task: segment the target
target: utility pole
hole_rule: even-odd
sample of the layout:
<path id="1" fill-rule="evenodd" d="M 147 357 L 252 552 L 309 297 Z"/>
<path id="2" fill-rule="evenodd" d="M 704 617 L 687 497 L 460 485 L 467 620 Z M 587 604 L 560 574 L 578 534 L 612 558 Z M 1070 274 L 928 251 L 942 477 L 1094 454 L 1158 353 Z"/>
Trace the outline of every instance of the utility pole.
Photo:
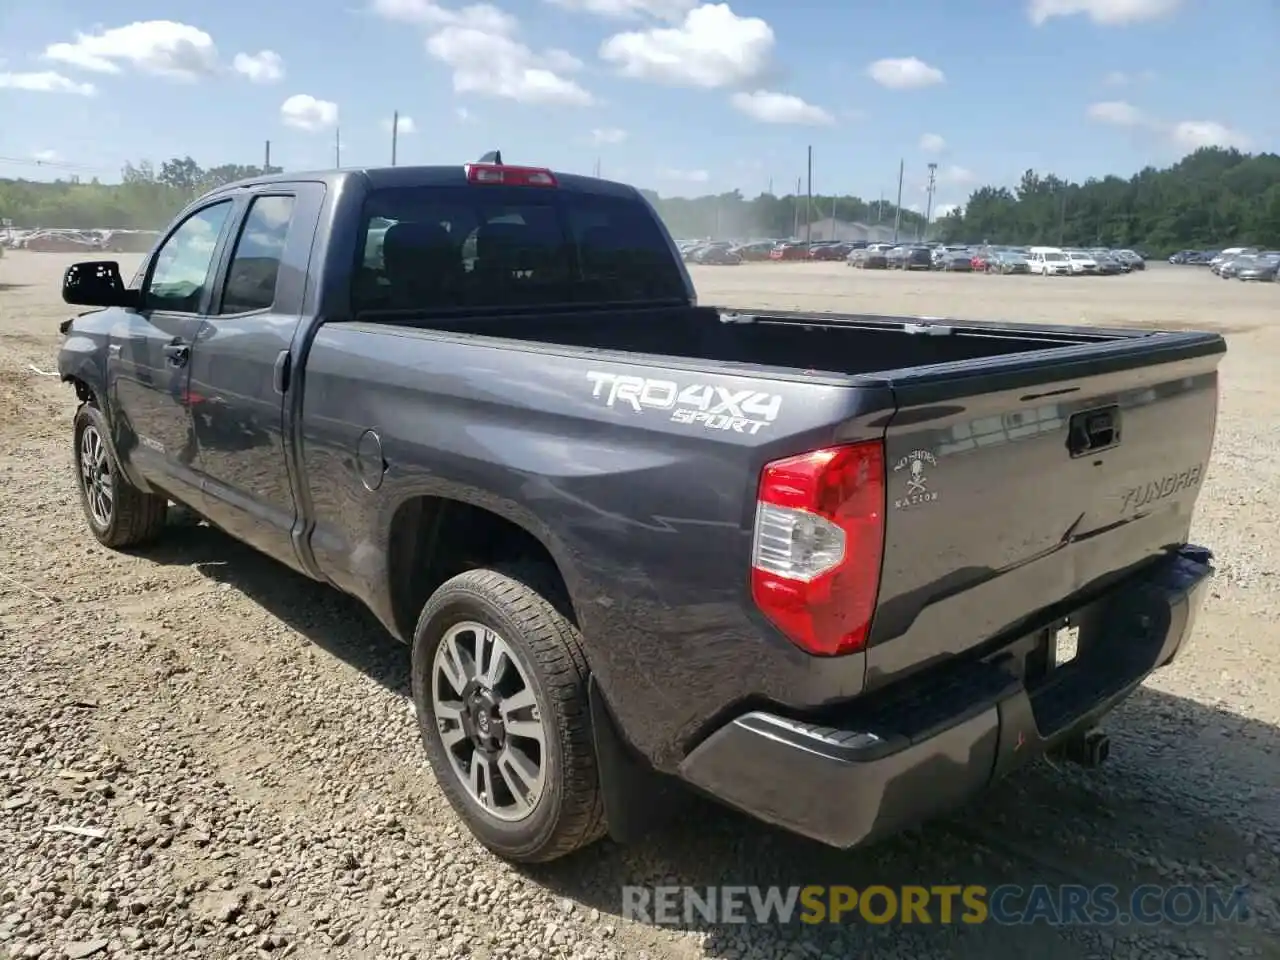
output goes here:
<path id="1" fill-rule="evenodd" d="M 904 169 L 905 160 L 900 160 L 900 168 L 898 182 L 897 201 L 895 209 L 893 240 L 895 244 L 898 242 L 901 222 L 901 209 Z"/>
<path id="2" fill-rule="evenodd" d="M 936 172 L 938 164 L 935 162 L 928 163 L 929 177 L 927 188 L 927 201 L 924 230 L 926 240 L 931 218 L 931 214 L 936 184 Z"/>
<path id="3" fill-rule="evenodd" d="M 880 191 L 879 198 L 876 205 L 876 225 L 880 224 L 882 220 L 884 197 L 882 188 Z"/>
<path id="4" fill-rule="evenodd" d="M 265 141 L 264 162 L 263 171 L 265 173 L 271 171 L 271 142 L 269 139 Z"/>
<path id="5" fill-rule="evenodd" d="M 768 181 L 767 195 L 773 196 L 773 179 L 771 176 Z"/>
<path id="6" fill-rule="evenodd" d="M 399 125 L 399 117 L 398 110 L 393 113 L 393 117 L 391 143 L 391 167 L 397 166 L 398 129 Z"/>
<path id="7" fill-rule="evenodd" d="M 598 156 L 595 161 L 594 168 L 594 177 L 599 178 L 601 174 L 601 162 Z"/>
<path id="8" fill-rule="evenodd" d="M 1065 236 L 1065 228 L 1066 206 L 1067 197 L 1065 183 L 1061 188 L 1061 200 L 1058 245 L 1060 247 L 1064 244 Z"/>
<path id="9" fill-rule="evenodd" d="M 335 169 L 341 169 L 341 151 L 340 128 L 335 128 L 335 139 L 334 143 L 335 153 Z"/>
<path id="10" fill-rule="evenodd" d="M 798 229 L 799 217 L 799 201 L 802 185 L 801 179 L 797 178 L 795 194 L 795 201 L 793 205 L 793 230 L 792 237 L 798 239 L 799 233 Z"/>
<path id="11" fill-rule="evenodd" d="M 811 235 L 812 229 L 812 183 L 813 149 L 810 145 L 808 149 L 807 174 L 808 181 L 807 190 L 806 217 L 806 251 L 808 254 L 812 241 Z"/>

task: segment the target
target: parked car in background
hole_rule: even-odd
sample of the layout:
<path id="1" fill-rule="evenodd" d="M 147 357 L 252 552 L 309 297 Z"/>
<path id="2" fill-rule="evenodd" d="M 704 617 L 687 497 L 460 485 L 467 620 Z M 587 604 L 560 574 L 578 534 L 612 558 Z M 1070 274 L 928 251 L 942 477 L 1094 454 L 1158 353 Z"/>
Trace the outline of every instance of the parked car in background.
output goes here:
<path id="1" fill-rule="evenodd" d="M 799 241 L 784 241 L 775 245 L 769 254 L 769 258 L 774 261 L 794 261 L 806 259 L 807 255 L 806 245 Z"/>
<path id="2" fill-rule="evenodd" d="M 878 246 L 868 246 L 868 247 L 851 251 L 846 258 L 846 262 L 850 267 L 868 269 L 886 269 L 888 265 L 887 251 Z"/>
<path id="3" fill-rule="evenodd" d="M 1099 266 L 1096 260 L 1088 253 L 1082 250 L 1074 249 L 1069 249 L 1064 251 L 1070 270 L 1071 274 L 1076 276 L 1087 275 L 1096 275 L 1099 271 Z"/>
<path id="4" fill-rule="evenodd" d="M 1273 281 L 1277 279 L 1277 273 L 1280 269 L 1280 251 L 1266 251 L 1253 258 L 1248 262 L 1240 264 L 1234 271 L 1235 278 L 1246 281 Z"/>
<path id="5" fill-rule="evenodd" d="M 1004 275 L 1019 274 L 1029 274 L 1031 270 L 1030 264 L 1026 256 L 1013 250 L 1003 250 L 990 253 L 987 263 L 987 272 Z"/>
<path id="6" fill-rule="evenodd" d="M 1097 272 L 1101 275 L 1114 276 L 1130 272 L 1131 267 L 1123 261 L 1112 251 L 1101 249 L 1088 251 L 1097 264 Z"/>
<path id="7" fill-rule="evenodd" d="M 808 254 L 808 259 L 816 261 L 839 261 L 844 260 L 852 249 L 850 244 L 841 241 L 817 243 L 813 244 Z"/>
<path id="8" fill-rule="evenodd" d="M 743 257 L 730 248 L 717 245 L 709 245 L 699 250 L 693 257 L 691 262 L 701 265 L 737 265 L 743 263 Z"/>
<path id="9" fill-rule="evenodd" d="M 888 255 L 888 265 L 891 269 L 914 270 L 930 270 L 933 266 L 933 256 L 930 248 L 916 245 L 902 245 L 892 249 Z"/>
<path id="10" fill-rule="evenodd" d="M 1028 259 L 1031 273 L 1046 277 L 1053 276 L 1069 276 L 1073 271 L 1066 255 L 1059 247 L 1032 247 L 1029 251 Z"/>
<path id="11" fill-rule="evenodd" d="M 769 259 L 771 252 L 775 245 L 773 241 L 753 241 L 730 248 L 743 260 L 750 262 L 761 262 Z"/>
<path id="12" fill-rule="evenodd" d="M 729 241 L 706 241 L 696 243 L 681 250 L 682 258 L 687 262 L 701 262 L 698 258 L 704 255 L 709 250 L 713 249 L 728 250 L 733 244 Z"/>
<path id="13" fill-rule="evenodd" d="M 1211 271 L 1216 274 L 1221 275 L 1223 267 L 1243 255 L 1251 255 L 1257 252 L 1256 248 L 1236 247 L 1224 249 L 1210 260 Z"/>
<path id="14" fill-rule="evenodd" d="M 950 251 L 945 254 L 938 269 L 947 272 L 973 272 L 973 254 L 969 251 Z"/>
<path id="15" fill-rule="evenodd" d="M 1255 251 L 1244 253 L 1223 261 L 1216 269 L 1217 275 L 1224 279 L 1236 278 L 1241 270 L 1252 266 L 1257 259 L 1257 255 Z"/>
<path id="16" fill-rule="evenodd" d="M 984 247 L 971 252 L 971 256 L 970 260 L 973 270 L 983 272 L 990 272 L 993 264 L 1000 250 L 989 247 Z"/>

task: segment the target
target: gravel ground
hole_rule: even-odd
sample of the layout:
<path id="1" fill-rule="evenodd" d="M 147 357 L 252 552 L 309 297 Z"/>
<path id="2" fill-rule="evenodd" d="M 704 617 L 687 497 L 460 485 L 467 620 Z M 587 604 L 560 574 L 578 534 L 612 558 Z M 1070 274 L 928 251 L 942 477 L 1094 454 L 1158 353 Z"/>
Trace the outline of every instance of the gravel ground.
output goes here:
<path id="1" fill-rule="evenodd" d="M 407 655 L 357 604 L 189 521 L 146 555 L 115 554 L 95 545 L 80 514 L 70 468 L 71 393 L 51 378 L 62 306 L 56 285 L 68 257 L 12 253 L 0 261 L 0 946 L 14 957 L 190 957 L 767 958 L 853 957 L 871 949 L 888 958 L 1280 957 L 1280 703 L 1277 502 L 1280 497 L 1280 285 L 1227 284 L 1191 268 L 1080 281 L 853 272 L 835 264 L 700 269 L 695 278 L 704 301 L 744 306 L 1205 327 L 1228 332 L 1218 439 L 1195 534 L 1218 551 L 1221 571 L 1188 656 L 1153 679 L 1110 720 L 1114 758 L 1100 771 L 1036 767 L 947 820 L 852 854 L 836 853 L 704 805 L 639 846 L 620 848 L 607 842 L 551 867 L 519 871 L 490 857 L 454 820 L 424 761 L 407 698 Z M 622 884 L 823 883 L 1246 884 L 1253 916 L 1248 924 L 1099 928 L 914 926 L 787 930 L 733 926 L 650 927 L 620 918 Z"/>

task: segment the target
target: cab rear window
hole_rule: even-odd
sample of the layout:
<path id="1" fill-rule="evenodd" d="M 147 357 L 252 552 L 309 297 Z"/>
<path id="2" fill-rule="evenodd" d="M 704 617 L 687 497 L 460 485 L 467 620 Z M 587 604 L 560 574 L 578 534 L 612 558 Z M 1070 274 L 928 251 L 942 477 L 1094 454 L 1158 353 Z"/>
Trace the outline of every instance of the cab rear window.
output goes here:
<path id="1" fill-rule="evenodd" d="M 659 302 L 688 299 L 684 276 L 664 231 L 646 203 L 635 200 L 566 191 L 485 185 L 481 186 L 387 188 L 373 191 L 366 200 L 353 306 L 356 313 L 385 310 L 435 312 L 469 308 Z"/>

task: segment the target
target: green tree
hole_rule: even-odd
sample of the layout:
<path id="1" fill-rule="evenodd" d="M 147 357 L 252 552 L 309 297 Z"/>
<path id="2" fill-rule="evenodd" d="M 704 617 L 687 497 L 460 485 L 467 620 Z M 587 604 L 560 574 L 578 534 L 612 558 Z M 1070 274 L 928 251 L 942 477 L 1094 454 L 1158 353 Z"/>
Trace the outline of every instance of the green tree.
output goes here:
<path id="1" fill-rule="evenodd" d="M 19 227 L 69 228 L 160 229 L 190 201 L 207 191 L 226 184 L 267 173 L 280 173 L 281 167 L 264 168 L 235 164 L 225 164 L 205 170 L 189 156 L 164 161 L 158 170 L 148 161 L 125 164 L 119 184 L 81 183 L 74 180 L 47 182 L 0 179 L 0 218 L 10 219 Z"/>
<path id="2" fill-rule="evenodd" d="M 1269 154 L 1248 155 L 1233 149 L 1207 148 L 1194 152 L 1167 169 L 1145 168 L 1127 180 L 1113 175 L 1076 184 L 1029 169 L 1014 190 L 985 186 L 973 192 L 963 209 L 941 221 L 940 234 L 949 241 L 1036 244 L 1100 245 L 1137 248 L 1156 256 L 1187 248 L 1212 248 L 1242 243 L 1280 250 L 1280 156 Z"/>

